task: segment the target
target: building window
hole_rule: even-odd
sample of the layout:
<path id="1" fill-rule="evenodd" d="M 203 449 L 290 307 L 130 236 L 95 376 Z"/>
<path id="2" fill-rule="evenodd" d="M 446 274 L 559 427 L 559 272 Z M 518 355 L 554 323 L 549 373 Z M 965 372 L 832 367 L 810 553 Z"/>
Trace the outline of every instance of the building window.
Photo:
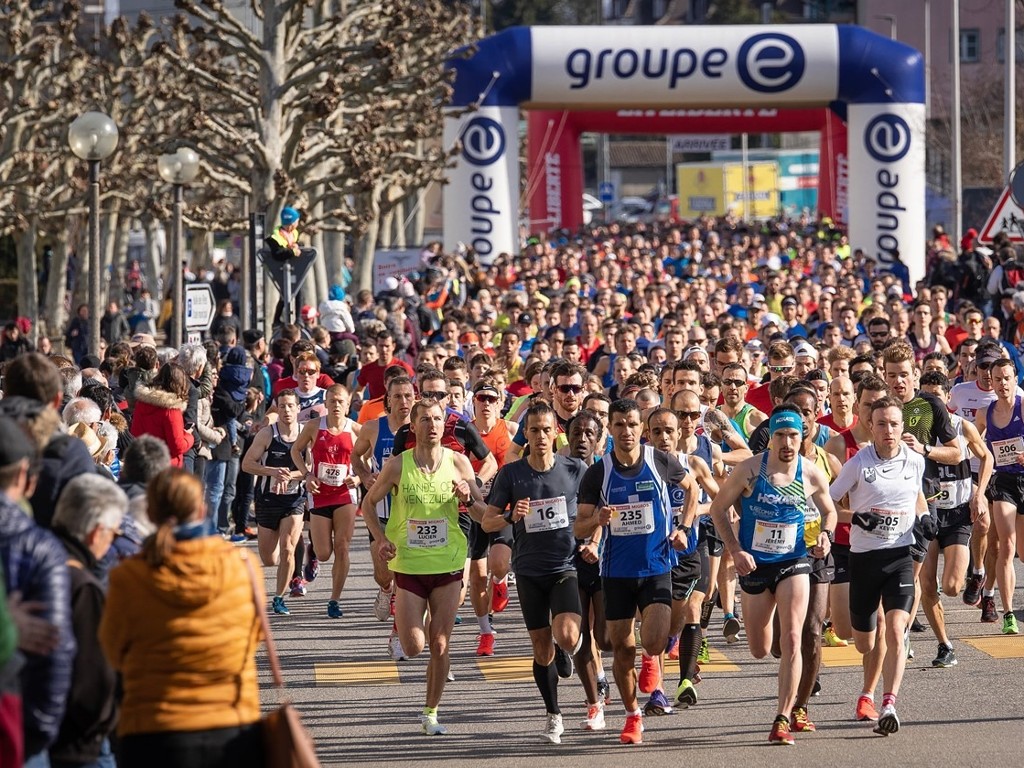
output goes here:
<path id="1" fill-rule="evenodd" d="M 1017 64 L 1024 63 L 1024 28 L 1016 29 L 1016 44 L 1015 49 L 1016 51 L 1015 60 Z M 1005 28 L 1000 28 L 997 35 L 997 60 L 1001 63 L 1005 62 L 1005 53 L 1006 39 Z"/>
<path id="2" fill-rule="evenodd" d="M 960 59 L 962 63 L 975 63 L 980 61 L 981 54 L 980 29 L 960 29 Z"/>

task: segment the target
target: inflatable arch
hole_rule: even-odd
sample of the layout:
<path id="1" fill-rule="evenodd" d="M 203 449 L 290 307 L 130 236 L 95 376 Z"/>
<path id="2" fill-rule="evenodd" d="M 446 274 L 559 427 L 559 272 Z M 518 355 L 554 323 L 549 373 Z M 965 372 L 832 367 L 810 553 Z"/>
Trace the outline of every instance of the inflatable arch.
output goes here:
<path id="1" fill-rule="evenodd" d="M 848 225 L 852 244 L 875 257 L 883 269 L 898 249 L 915 280 L 923 276 L 925 241 L 925 68 L 920 52 L 860 27 L 845 25 L 790 25 L 782 26 L 516 27 L 486 38 L 447 62 L 455 72 L 453 99 L 445 129 L 445 146 L 461 141 L 461 150 L 444 191 L 444 245 L 453 250 L 459 242 L 470 243 L 485 264 L 502 253 L 517 253 L 520 235 L 519 109 L 571 111 L 644 110 L 637 118 L 657 117 L 660 110 L 736 108 L 734 130 L 744 130 L 744 110 L 762 108 L 829 108 L 846 123 L 848 139 Z"/>

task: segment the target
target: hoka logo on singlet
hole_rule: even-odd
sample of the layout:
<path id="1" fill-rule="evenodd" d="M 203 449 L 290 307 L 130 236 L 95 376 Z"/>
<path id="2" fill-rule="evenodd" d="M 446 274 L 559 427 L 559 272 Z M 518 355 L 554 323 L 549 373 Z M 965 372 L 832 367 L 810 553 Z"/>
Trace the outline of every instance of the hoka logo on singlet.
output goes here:
<path id="1" fill-rule="evenodd" d="M 756 501 L 759 503 L 774 506 L 785 504 L 789 505 L 798 506 L 804 503 L 804 498 L 800 496 L 790 495 L 775 493 L 767 493 L 759 492 Z"/>

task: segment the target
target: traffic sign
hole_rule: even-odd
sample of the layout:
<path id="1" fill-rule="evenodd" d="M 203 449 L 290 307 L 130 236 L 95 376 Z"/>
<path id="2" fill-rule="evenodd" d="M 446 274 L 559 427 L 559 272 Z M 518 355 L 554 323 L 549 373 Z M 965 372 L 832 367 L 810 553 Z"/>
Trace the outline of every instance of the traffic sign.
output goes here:
<path id="1" fill-rule="evenodd" d="M 204 331 L 209 330 L 214 316 L 215 304 L 213 293 L 211 288 L 208 284 L 198 283 L 186 285 L 185 298 L 185 330 L 190 331 Z"/>
<path id="2" fill-rule="evenodd" d="M 1020 207 L 1024 207 L 1024 169 L 1024 162 L 1021 162 L 1012 170 L 1009 176 L 1009 187 L 1013 201 Z"/>
<path id="3" fill-rule="evenodd" d="M 602 203 L 610 203 L 614 201 L 615 197 L 615 185 L 611 182 L 603 182 L 599 184 L 599 198 Z"/>
<path id="4" fill-rule="evenodd" d="M 978 242 L 985 244 L 992 242 L 996 234 L 1001 231 L 1005 231 L 1011 243 L 1019 244 L 1024 243 L 1024 211 L 1021 206 L 1013 200 L 1010 186 L 1008 185 L 1001 194 L 993 210 L 979 233 Z"/>

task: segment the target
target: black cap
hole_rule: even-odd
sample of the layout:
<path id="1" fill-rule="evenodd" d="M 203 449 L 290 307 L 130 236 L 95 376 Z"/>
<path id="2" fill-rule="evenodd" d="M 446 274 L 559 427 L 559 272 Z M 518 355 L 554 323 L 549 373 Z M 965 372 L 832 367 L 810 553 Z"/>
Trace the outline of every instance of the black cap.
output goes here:
<path id="1" fill-rule="evenodd" d="M 518 324 L 533 325 L 534 320 L 531 314 L 527 312 L 522 312 L 518 317 Z"/>
<path id="2" fill-rule="evenodd" d="M 979 365 L 987 364 L 989 365 L 997 360 L 1008 356 L 999 344 L 987 343 L 978 346 L 976 354 L 976 363 Z"/>
<path id="3" fill-rule="evenodd" d="M 248 329 L 242 332 L 242 338 L 244 346 L 252 346 L 265 337 L 262 331 L 257 329 Z"/>
<path id="4" fill-rule="evenodd" d="M 89 368 L 99 368 L 101 361 L 99 357 L 91 354 L 86 354 L 81 360 L 81 364 L 80 368 L 83 370 Z"/>
<path id="5" fill-rule="evenodd" d="M 7 467 L 17 463 L 23 459 L 32 458 L 36 455 L 35 447 L 25 432 L 16 421 L 8 416 L 0 415 L 0 467 Z"/>

